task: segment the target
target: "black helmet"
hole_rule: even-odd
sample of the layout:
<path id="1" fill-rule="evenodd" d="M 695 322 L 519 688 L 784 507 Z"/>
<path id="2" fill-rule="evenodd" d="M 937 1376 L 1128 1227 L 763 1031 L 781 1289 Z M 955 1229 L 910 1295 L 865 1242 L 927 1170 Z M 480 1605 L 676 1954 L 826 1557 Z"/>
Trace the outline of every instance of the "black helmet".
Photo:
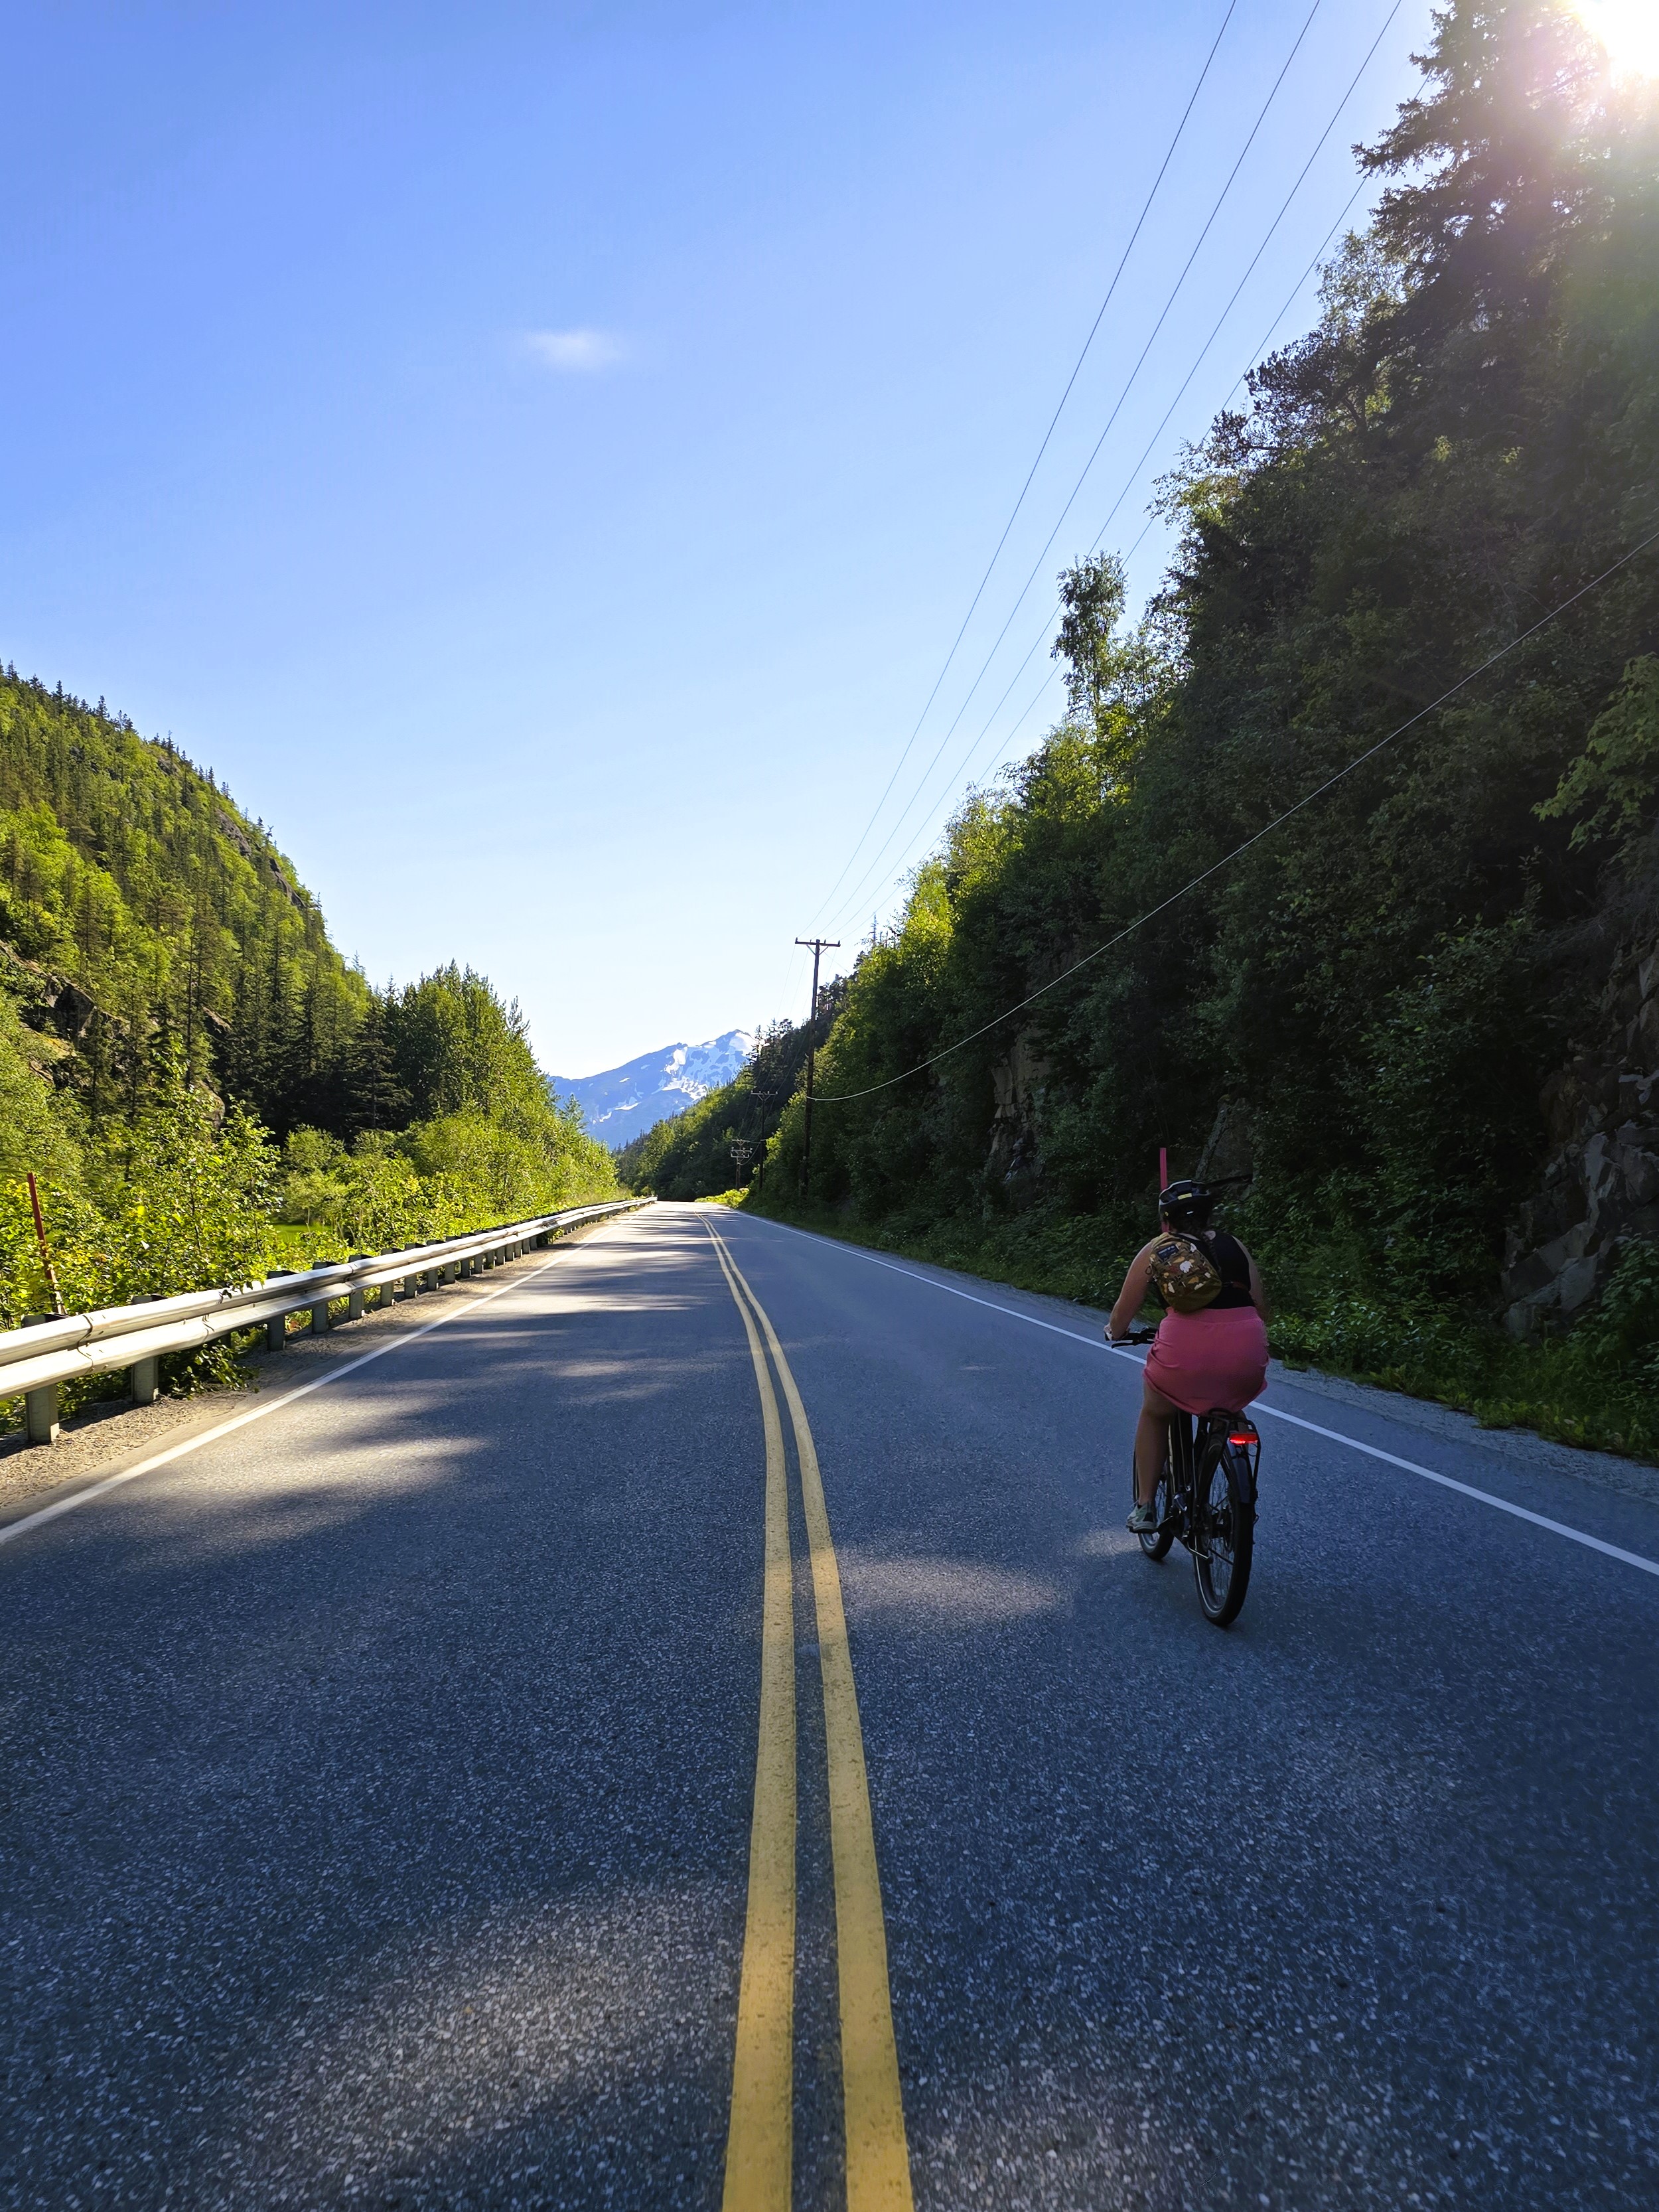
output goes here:
<path id="1" fill-rule="evenodd" d="M 1169 1185 L 1159 1194 L 1158 1208 L 1161 1216 L 1167 1217 L 1174 1226 L 1188 1230 L 1203 1230 L 1207 1224 L 1216 1203 L 1211 1192 L 1200 1183 L 1191 1180 L 1179 1180 Z"/>

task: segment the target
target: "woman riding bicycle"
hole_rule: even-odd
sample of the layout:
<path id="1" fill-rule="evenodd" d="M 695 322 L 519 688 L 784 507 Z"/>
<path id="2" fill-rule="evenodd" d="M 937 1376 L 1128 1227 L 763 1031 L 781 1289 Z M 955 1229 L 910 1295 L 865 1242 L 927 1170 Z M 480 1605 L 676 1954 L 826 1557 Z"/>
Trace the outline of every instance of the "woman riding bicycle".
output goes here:
<path id="1" fill-rule="evenodd" d="M 1136 1534 L 1152 1533 L 1159 1526 L 1155 1498 L 1170 1419 L 1177 1411 L 1200 1416 L 1215 1408 L 1240 1412 L 1265 1388 L 1267 1352 L 1266 1326 L 1270 1309 L 1256 1262 L 1237 1239 L 1209 1225 L 1214 1203 L 1211 1194 L 1196 1182 L 1182 1180 L 1162 1191 L 1158 1202 L 1163 1228 L 1132 1260 L 1108 1326 L 1108 1341 L 1125 1339 L 1150 1291 L 1157 1285 L 1167 1308 L 1146 1363 L 1143 1404 L 1134 1442 L 1135 1504 L 1127 1525 Z M 1185 1311 L 1170 1301 L 1182 1273 L 1192 1276 L 1204 1303 Z M 1216 1277 L 1221 1287 L 1208 1294 Z"/>

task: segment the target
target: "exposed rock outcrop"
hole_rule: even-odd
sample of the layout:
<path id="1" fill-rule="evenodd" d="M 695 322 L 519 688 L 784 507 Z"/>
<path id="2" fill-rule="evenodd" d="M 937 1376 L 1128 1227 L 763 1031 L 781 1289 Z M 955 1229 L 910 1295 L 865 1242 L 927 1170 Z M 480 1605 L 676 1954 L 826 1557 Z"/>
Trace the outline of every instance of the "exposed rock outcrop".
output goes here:
<path id="1" fill-rule="evenodd" d="M 1248 1185 L 1254 1179 L 1255 1141 L 1247 1105 L 1234 1098 L 1222 1103 L 1193 1174 L 1197 1181 L 1216 1187 Z"/>
<path id="2" fill-rule="evenodd" d="M 1017 1205 L 1034 1195 L 1041 1184 L 1042 1164 L 1038 1133 L 1043 1089 L 1051 1063 L 1033 1050 L 1030 1040 L 1023 1036 L 1016 1040 L 1007 1057 L 992 1068 L 994 1108 L 986 1168 L 988 1176 L 1000 1183 L 1009 1200 Z"/>
<path id="3" fill-rule="evenodd" d="M 1580 1051 L 1547 1084 L 1540 1100 L 1553 1147 L 1538 1195 L 1526 1205 L 1508 1238 L 1503 1279 L 1509 1328 L 1518 1336 L 1534 1336 L 1543 1325 L 1569 1320 L 1600 1291 L 1624 1243 L 1632 1237 L 1659 1240 L 1659 940 L 1649 939 L 1618 959 L 1598 1010 L 1602 1046 Z"/>

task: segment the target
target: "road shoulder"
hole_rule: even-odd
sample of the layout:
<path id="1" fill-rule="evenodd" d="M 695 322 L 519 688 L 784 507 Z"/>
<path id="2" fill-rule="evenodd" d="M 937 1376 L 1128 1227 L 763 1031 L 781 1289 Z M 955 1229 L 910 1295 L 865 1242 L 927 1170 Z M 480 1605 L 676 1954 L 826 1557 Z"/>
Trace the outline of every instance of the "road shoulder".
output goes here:
<path id="1" fill-rule="evenodd" d="M 1523 1429 L 1486 1427 L 1473 1417 L 1437 1403 L 1274 1360 L 1269 1365 L 1268 1394 L 1295 1392 L 1354 1411 L 1372 1414 L 1452 1445 L 1498 1453 L 1513 1469 L 1580 1482 L 1659 1510 L 1659 1467 L 1616 1455 L 1555 1443 Z M 924 1279 L 933 1279 L 983 1303 L 1036 1318 L 1063 1332 L 1093 1342 L 1102 1340 L 1107 1316 L 1101 1310 L 1044 1293 L 1029 1291 L 929 1262 L 890 1254 L 846 1237 L 828 1237 L 759 1215 L 738 1214 L 737 1218 L 789 1236 L 802 1237 Z"/>

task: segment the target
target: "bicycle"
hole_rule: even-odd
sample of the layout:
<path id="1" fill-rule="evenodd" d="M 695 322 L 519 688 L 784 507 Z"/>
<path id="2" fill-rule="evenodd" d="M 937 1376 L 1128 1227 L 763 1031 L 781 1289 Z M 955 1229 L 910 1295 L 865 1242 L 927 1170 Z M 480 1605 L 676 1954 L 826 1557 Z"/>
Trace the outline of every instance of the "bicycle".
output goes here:
<path id="1" fill-rule="evenodd" d="M 1137 1537 L 1146 1558 L 1156 1563 L 1164 1560 L 1177 1537 L 1192 1554 L 1199 1601 L 1207 1620 L 1222 1628 L 1232 1625 L 1245 1601 L 1252 1563 L 1261 1444 L 1255 1426 L 1244 1413 L 1217 1407 L 1200 1418 L 1177 1413 L 1167 1424 L 1168 1440 L 1153 1500 L 1158 1507 L 1158 1528 Z M 1115 1341 L 1123 1344 L 1151 1344 L 1157 1329 L 1139 1328 Z"/>

